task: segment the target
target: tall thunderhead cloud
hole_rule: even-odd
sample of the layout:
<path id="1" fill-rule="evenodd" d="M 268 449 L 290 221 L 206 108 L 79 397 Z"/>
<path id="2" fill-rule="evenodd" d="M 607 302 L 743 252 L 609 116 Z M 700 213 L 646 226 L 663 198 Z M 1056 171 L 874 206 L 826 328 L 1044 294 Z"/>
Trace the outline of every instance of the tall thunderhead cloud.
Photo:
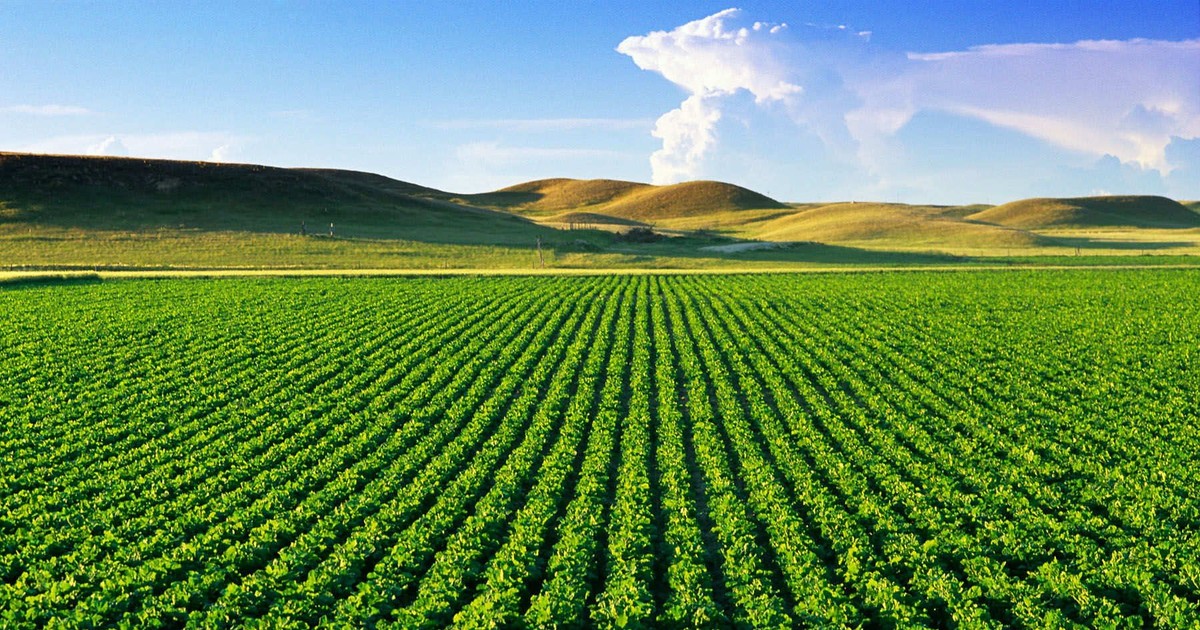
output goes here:
<path id="1" fill-rule="evenodd" d="M 790 80 L 791 69 L 783 52 L 781 36 L 787 25 L 757 22 L 747 27 L 734 28 L 728 24 L 740 14 L 738 9 L 729 9 L 668 31 L 656 31 L 644 36 L 632 36 L 621 42 L 616 51 L 631 57 L 640 68 L 658 73 L 690 94 L 678 108 L 666 113 L 658 119 L 652 134 L 663 141 L 663 146 L 651 156 L 652 176 L 655 184 L 671 183 L 694 177 L 703 157 L 715 141 L 715 127 L 721 116 L 720 100 L 743 89 L 754 96 L 756 103 L 785 102 L 804 90 Z"/>

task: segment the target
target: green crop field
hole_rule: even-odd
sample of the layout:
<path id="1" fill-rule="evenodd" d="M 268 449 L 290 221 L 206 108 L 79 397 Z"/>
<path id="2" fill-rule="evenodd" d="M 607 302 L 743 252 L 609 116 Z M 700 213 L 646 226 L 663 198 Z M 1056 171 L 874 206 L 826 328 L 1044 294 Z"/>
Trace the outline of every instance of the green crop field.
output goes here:
<path id="1" fill-rule="evenodd" d="M 1197 627 L 1200 614 L 1200 271 L 1161 269 L 792 275 L 159 280 L 0 285 L 0 626 L 7 628 L 135 626 L 548 626 L 1081 627 Z"/>

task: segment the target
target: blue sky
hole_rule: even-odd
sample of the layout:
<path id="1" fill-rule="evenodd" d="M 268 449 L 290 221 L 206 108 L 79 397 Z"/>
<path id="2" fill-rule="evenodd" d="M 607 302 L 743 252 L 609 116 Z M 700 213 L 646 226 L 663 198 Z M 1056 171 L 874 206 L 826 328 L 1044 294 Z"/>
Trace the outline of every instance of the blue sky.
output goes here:
<path id="1" fill-rule="evenodd" d="M 918 2 L 641 2 L 59 2 L 0 0 L 0 150 L 127 155 L 359 169 L 456 192 L 476 192 L 545 177 L 613 178 L 664 183 L 694 178 L 728 180 L 788 201 L 872 199 L 934 203 L 997 202 L 1024 197 L 1139 192 L 1200 199 L 1200 4 L 1194 0 L 1017 2 L 949 1 Z"/>

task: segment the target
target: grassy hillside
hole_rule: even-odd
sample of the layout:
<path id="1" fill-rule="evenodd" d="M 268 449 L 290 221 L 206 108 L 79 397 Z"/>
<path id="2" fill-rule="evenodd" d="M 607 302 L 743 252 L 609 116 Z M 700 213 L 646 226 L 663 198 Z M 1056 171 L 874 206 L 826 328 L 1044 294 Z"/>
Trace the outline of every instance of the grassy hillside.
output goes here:
<path id="1" fill-rule="evenodd" d="M 201 267 L 371 268 L 528 267 L 539 263 L 535 248 L 539 239 L 550 245 L 564 233 L 513 214 L 455 203 L 448 193 L 374 174 L 330 169 L 290 169 L 253 165 L 98 157 L 0 154 L 0 268 L 118 268 Z M 570 257 L 579 248 L 568 242 L 543 255 Z"/>
<path id="2" fill-rule="evenodd" d="M 482 206 L 508 210 L 530 216 L 540 217 L 571 210 L 642 222 L 673 219 L 740 210 L 785 208 L 784 204 L 750 190 L 724 182 L 700 181 L 661 186 L 614 180 L 547 179 L 521 184 L 487 194 L 467 196 L 462 199 Z"/>
<path id="3" fill-rule="evenodd" d="M 755 235 L 765 240 L 784 241 L 854 242 L 881 241 L 911 246 L 1012 247 L 1029 247 L 1038 245 L 1041 239 L 1027 231 L 998 226 L 965 222 L 958 219 L 954 208 L 872 203 L 836 203 L 798 211 L 792 214 L 768 221 L 758 226 Z"/>
<path id="4" fill-rule="evenodd" d="M 702 249 L 726 241 L 702 237 L 674 238 L 655 243 L 633 243 L 605 230 L 558 230 L 502 208 L 499 199 L 510 205 L 556 194 L 543 206 L 569 206 L 574 198 L 611 200 L 615 193 L 654 187 L 624 182 L 590 182 L 558 187 L 542 182 L 491 194 L 492 208 L 475 206 L 471 196 L 454 194 L 369 173 L 323 169 L 289 169 L 250 165 L 102 157 L 56 156 L 0 153 L 0 270 L 259 268 L 312 269 L 443 269 L 618 268 L 741 268 L 846 264 L 894 265 L 945 262 L 947 258 L 884 253 L 850 248 L 820 247 L 728 254 Z M 554 213 L 549 218 L 618 230 L 643 225 L 635 220 L 570 210 Z"/>
<path id="5" fill-rule="evenodd" d="M 600 206 L 631 193 L 652 187 L 647 184 L 606 179 L 584 180 L 558 178 L 527 182 L 489 193 L 465 196 L 464 200 L 480 206 L 501 208 L 527 214 L 540 214 Z"/>
<path id="6" fill-rule="evenodd" d="M 997 206 L 972 214 L 968 218 L 972 220 L 1019 228 L 1090 227 L 1144 227 L 1177 228 L 1200 227 L 1200 216 L 1177 201 L 1157 196 L 1105 196 L 1095 197 L 1055 199 L 1037 198 L 1017 201 Z"/>
<path id="7" fill-rule="evenodd" d="M 303 226 L 309 233 L 328 234 L 331 222 L 336 235 L 351 237 L 387 237 L 454 243 L 480 243 L 485 235 L 488 244 L 526 242 L 546 231 L 527 220 L 510 214 L 452 203 L 446 193 L 373 174 L 321 169 L 289 169 L 250 165 L 123 158 L 0 154 L 0 228 L 32 226 L 96 230 L 136 230 L 181 229 L 299 234 Z"/>
<path id="8" fill-rule="evenodd" d="M 605 206 L 603 213 L 641 221 L 698 216 L 720 212 L 786 208 L 785 205 L 758 193 L 735 185 L 710 181 L 696 181 L 640 190 L 622 197 Z"/>
<path id="9" fill-rule="evenodd" d="M 120 158 L 0 153 L 0 270 L 236 268 L 397 269 L 504 268 L 737 268 L 852 264 L 887 265 L 959 263 L 968 258 L 1026 260 L 1030 257 L 1150 255 L 1160 258 L 1200 255 L 1200 215 L 1163 198 L 1137 198 L 1137 203 L 1118 200 L 1035 200 L 993 208 L 978 206 L 945 207 L 871 203 L 784 204 L 739 186 L 709 180 L 661 186 L 614 180 L 538 180 L 485 194 L 461 195 L 369 173 L 339 170 Z M 647 226 L 674 236 L 666 239 L 628 238 L 620 232 Z M 1079 224 L 1086 213 L 1092 224 L 1117 225 L 1098 234 L 1066 227 Z M 738 246 L 738 239 L 783 241 L 783 246 Z"/>

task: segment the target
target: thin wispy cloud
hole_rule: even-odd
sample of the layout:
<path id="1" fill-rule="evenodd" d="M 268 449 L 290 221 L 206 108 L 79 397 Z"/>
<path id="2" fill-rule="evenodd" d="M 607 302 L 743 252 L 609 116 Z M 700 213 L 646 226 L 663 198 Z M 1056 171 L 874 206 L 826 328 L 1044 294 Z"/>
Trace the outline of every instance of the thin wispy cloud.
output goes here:
<path id="1" fill-rule="evenodd" d="M 653 124 L 653 120 L 636 118 L 544 118 L 540 119 L 465 119 L 433 121 L 429 124 L 436 129 L 495 129 L 522 132 L 550 132 L 586 129 L 616 130 L 643 129 Z"/>
<path id="2" fill-rule="evenodd" d="M 634 165 L 641 160 L 641 154 L 625 151 L 565 146 L 546 146 L 514 145 L 492 140 L 466 143 L 456 146 L 449 157 L 440 180 L 433 182 L 436 187 L 461 192 L 478 192 L 497 189 L 521 182 L 545 178 L 551 174 L 556 177 L 594 177 L 596 172 L 607 173 Z M 597 163 L 607 165 L 601 168 L 596 167 Z"/>
<path id="3" fill-rule="evenodd" d="M 0 106 L 0 114 L 16 114 L 46 117 L 75 116 L 81 116 L 93 114 L 91 110 L 78 106 L 51 104 L 35 105 L 25 104 L 16 104 L 18 105 Z"/>
<path id="4" fill-rule="evenodd" d="M 25 145 L 16 149 L 21 152 L 56 154 L 87 155 L 131 156 L 153 158 L 223 162 L 236 159 L 241 150 L 250 142 L 249 138 L 224 132 L 183 131 L 162 133 L 98 134 L 57 136 Z"/>
<path id="5" fill-rule="evenodd" d="M 1132 40 L 1126 41 L 1083 41 L 1071 44 L 1021 44 L 979 47 L 960 52 L 907 55 L 912 64 L 901 85 L 911 103 L 910 114 L 923 108 L 942 110 L 1012 129 L 1067 149 L 1097 155 L 1113 155 L 1123 162 L 1166 173 L 1172 169 L 1165 152 L 1173 137 L 1189 139 L 1200 136 L 1200 40 L 1181 41 Z M 895 107 L 895 95 L 890 95 L 888 107 Z"/>
<path id="6" fill-rule="evenodd" d="M 280 119 L 302 122 L 309 122 L 316 121 L 318 117 L 314 111 L 307 109 L 290 109 L 288 110 L 280 110 L 271 112 L 271 116 Z"/>
<path id="7" fill-rule="evenodd" d="M 729 9 L 672 29 L 626 38 L 617 48 L 640 68 L 657 73 L 688 93 L 681 106 L 659 117 L 653 132 L 663 146 L 650 157 L 653 179 L 660 184 L 701 176 L 705 162 L 718 147 L 718 125 L 735 94 L 750 94 L 761 114 L 784 116 L 822 140 L 832 159 L 847 161 L 878 175 L 884 170 L 898 134 L 918 113 L 929 111 L 978 120 L 1036 138 L 1057 147 L 1095 157 L 1112 155 L 1123 163 L 1168 174 L 1172 169 L 1168 148 L 1173 142 L 1200 138 L 1200 40 L 1176 41 L 1139 40 L 981 46 L 966 50 L 923 53 L 892 52 L 871 44 L 870 32 L 839 26 L 788 25 L 748 21 L 738 9 Z"/>
<path id="8" fill-rule="evenodd" d="M 457 157 L 465 163 L 499 166 L 519 164 L 540 160 L 571 160 L 618 157 L 623 154 L 617 151 L 596 149 L 544 147 L 510 146 L 488 141 L 470 143 L 459 146 L 456 151 Z"/>

